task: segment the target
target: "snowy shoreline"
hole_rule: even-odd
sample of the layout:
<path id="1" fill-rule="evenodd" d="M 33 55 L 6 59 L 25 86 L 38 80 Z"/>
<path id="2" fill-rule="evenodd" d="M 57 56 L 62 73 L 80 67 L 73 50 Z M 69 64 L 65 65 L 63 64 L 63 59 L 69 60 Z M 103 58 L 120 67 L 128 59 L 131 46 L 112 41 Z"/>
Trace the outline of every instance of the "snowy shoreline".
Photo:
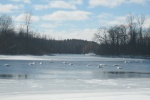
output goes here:
<path id="1" fill-rule="evenodd" d="M 122 60 L 125 59 L 150 59 L 150 56 L 127 56 L 123 55 L 119 56 L 109 55 L 95 55 L 93 56 L 81 54 L 55 54 L 53 55 L 39 55 L 41 56 L 35 55 L 0 55 L 0 60 L 54 60 L 59 61 L 57 60 L 63 61 L 63 59 L 65 59 L 69 57 L 70 55 L 74 55 L 76 57 L 81 56 L 85 58 L 92 57 L 97 57 L 99 59 L 104 58 L 108 58 L 113 59 L 113 58 L 117 59 L 122 58 Z M 57 56 L 61 57 L 59 59 L 55 59 L 56 56 L 57 58 Z M 66 57 L 62 59 L 62 55 L 63 57 L 65 55 Z"/>
<path id="2" fill-rule="evenodd" d="M 0 98 L 3 100 L 101 100 L 99 99 L 104 100 L 135 100 L 133 99 L 138 100 L 149 100 L 150 98 L 150 94 L 149 96 L 150 91 L 147 92 L 143 91 L 134 92 L 132 91 L 121 92 L 117 91 L 119 92 L 97 92 L 93 93 L 95 92 L 89 93 L 91 92 L 79 93 L 80 92 L 76 93 L 67 93 L 53 94 L 49 93 L 43 94 L 27 94 L 11 95 L 3 95 L 1 96 L 0 94 Z"/>
<path id="3" fill-rule="evenodd" d="M 126 58 L 139 59 L 150 59 L 150 56 L 149 55 L 145 56 L 141 55 L 97 55 L 95 56 L 103 57 L 116 58 Z"/>
<path id="4" fill-rule="evenodd" d="M 50 60 L 46 58 L 51 57 L 59 56 L 68 55 L 66 56 L 72 55 L 79 56 L 79 55 L 87 57 L 85 56 L 87 56 L 105 58 L 124 58 L 139 59 L 150 59 L 150 56 L 148 55 L 142 56 L 144 55 L 98 55 L 94 54 L 96 55 L 92 54 L 94 55 L 82 54 L 53 54 L 49 55 L 0 55 L 0 60 Z M 40 59 L 40 57 L 45 57 L 45 59 Z"/>

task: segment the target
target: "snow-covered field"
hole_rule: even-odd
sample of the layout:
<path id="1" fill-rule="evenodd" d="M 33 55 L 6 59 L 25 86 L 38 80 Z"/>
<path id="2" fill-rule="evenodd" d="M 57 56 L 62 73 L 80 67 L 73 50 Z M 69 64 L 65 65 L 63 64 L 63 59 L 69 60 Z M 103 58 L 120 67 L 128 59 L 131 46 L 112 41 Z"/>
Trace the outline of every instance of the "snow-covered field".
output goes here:
<path id="1" fill-rule="evenodd" d="M 67 55 L 45 56 L 29 56 L 31 55 L 23 56 L 9 56 L 1 55 L 0 58 L 0 100 L 135 100 L 150 100 L 150 74 L 149 76 L 150 70 L 150 60 L 142 59 L 117 58 L 104 58 L 92 56 L 78 55 Z M 100 64 L 105 64 L 108 65 L 102 68 L 96 67 Z M 30 65 L 31 62 L 35 62 L 35 65 Z M 124 68 L 122 69 L 117 69 L 118 66 Z M 9 64 L 11 66 L 5 66 L 5 64 Z M 115 63 L 117 66 L 114 66 Z"/>

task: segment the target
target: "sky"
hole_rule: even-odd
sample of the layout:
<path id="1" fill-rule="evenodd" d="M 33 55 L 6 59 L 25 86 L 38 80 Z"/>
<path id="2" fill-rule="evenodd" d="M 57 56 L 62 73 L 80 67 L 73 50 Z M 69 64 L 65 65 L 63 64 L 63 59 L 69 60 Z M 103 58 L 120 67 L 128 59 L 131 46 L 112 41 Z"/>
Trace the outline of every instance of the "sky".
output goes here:
<path id="1" fill-rule="evenodd" d="M 146 19 L 144 26 L 149 28 L 150 24 L 150 0 L 0 0 L 0 15 L 5 14 L 12 16 L 13 20 L 14 20 L 15 28 L 17 29 L 24 26 L 24 13 L 28 13 L 32 14 L 32 18 L 31 29 L 38 33 L 47 35 L 48 36 L 55 39 L 80 39 L 92 41 L 94 34 L 99 27 L 117 25 L 126 23 L 126 17 L 130 14 L 132 14 L 136 16 L 141 15 L 145 15 Z"/>

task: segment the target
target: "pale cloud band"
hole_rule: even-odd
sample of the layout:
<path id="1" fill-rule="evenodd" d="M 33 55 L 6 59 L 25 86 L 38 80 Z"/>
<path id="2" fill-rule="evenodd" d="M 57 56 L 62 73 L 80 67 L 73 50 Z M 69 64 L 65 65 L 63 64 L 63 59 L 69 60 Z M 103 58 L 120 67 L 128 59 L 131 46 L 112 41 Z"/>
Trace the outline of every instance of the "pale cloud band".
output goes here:
<path id="1" fill-rule="evenodd" d="M 18 10 L 23 7 L 23 5 L 19 5 L 9 4 L 2 4 L 4 5 L 0 4 L 0 13 L 10 13 L 15 10 Z"/>
<path id="2" fill-rule="evenodd" d="M 54 22 L 61 21 L 59 22 L 66 21 L 77 21 L 86 20 L 90 18 L 89 16 L 93 14 L 92 13 L 83 11 L 58 11 L 54 12 L 54 13 L 41 16 L 36 16 L 32 15 L 31 17 L 33 21 L 45 20 L 46 21 L 56 21 Z M 25 14 L 21 14 L 15 17 L 15 21 L 23 21 L 25 16 Z"/>
<path id="3" fill-rule="evenodd" d="M 104 6 L 107 7 L 113 8 L 119 6 L 123 4 L 147 4 L 145 3 L 149 0 L 89 0 L 89 3 L 90 7 Z"/>
<path id="4" fill-rule="evenodd" d="M 20 2 L 27 3 L 31 3 L 31 1 L 29 0 L 11 0 L 9 1 L 16 2 Z"/>
<path id="5" fill-rule="evenodd" d="M 45 5 L 40 5 L 38 4 L 33 6 L 35 10 L 40 10 L 52 8 L 58 8 L 69 9 L 73 9 L 74 10 L 78 8 L 75 6 L 80 5 L 83 3 L 83 0 L 70 0 L 67 2 L 60 0 L 56 0 L 58 1 L 49 1 L 49 3 Z"/>
<path id="6" fill-rule="evenodd" d="M 21 22 L 26 20 L 25 19 L 26 14 L 20 14 L 19 16 L 15 17 L 15 21 Z M 31 15 L 31 21 L 35 22 L 40 20 L 40 17 L 38 16 Z M 29 16 L 30 16 L 30 15 L 29 14 Z"/>
<path id="7" fill-rule="evenodd" d="M 59 31 L 51 29 L 46 30 L 43 32 L 47 35 L 51 36 L 51 37 L 59 40 L 62 39 L 80 39 L 92 41 L 94 33 L 95 33 L 97 29 L 96 28 L 90 29 L 91 28 L 87 28 L 83 29 L 77 29 L 66 31 Z"/>
<path id="8" fill-rule="evenodd" d="M 56 21 L 62 21 L 73 20 L 77 20 L 75 21 L 80 20 L 85 20 L 90 18 L 88 16 L 92 14 L 92 13 L 84 11 L 57 11 L 51 14 L 45 15 L 41 18 L 44 20 L 48 20 L 53 21 L 51 20 Z"/>

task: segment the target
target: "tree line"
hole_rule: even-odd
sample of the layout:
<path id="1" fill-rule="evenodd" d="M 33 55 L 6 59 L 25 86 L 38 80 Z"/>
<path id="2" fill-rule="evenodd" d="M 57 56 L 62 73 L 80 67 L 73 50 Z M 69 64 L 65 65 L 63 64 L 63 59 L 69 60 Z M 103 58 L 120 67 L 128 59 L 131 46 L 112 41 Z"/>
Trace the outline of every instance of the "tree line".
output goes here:
<path id="1" fill-rule="evenodd" d="M 56 40 L 49 37 L 45 35 L 40 35 L 40 34 L 33 31 L 31 31 L 31 27 L 30 26 L 32 21 L 31 18 L 32 16 L 29 14 L 25 14 L 24 19 L 24 28 L 21 27 L 17 30 L 15 30 L 15 26 L 12 17 L 5 14 L 4 14 L 0 16 L 0 54 L 27 54 L 40 55 L 45 54 L 62 53 L 81 54 L 86 53 L 93 52 L 100 55 L 150 55 L 150 27 L 146 28 L 147 27 L 144 27 L 146 19 L 144 15 L 136 16 L 130 14 L 126 19 L 126 24 L 116 25 L 108 27 L 100 27 L 97 31 L 94 36 L 94 40 L 97 42 L 81 40 L 74 39 L 60 40 Z"/>
<path id="2" fill-rule="evenodd" d="M 148 28 L 144 27 L 146 19 L 144 15 L 140 15 L 136 16 L 131 14 L 126 18 L 126 24 L 122 25 L 116 25 L 108 27 L 102 27 L 98 29 L 94 36 L 95 42 L 96 40 L 99 44 L 98 50 L 96 52 L 101 55 L 150 55 L 150 27 Z"/>
<path id="3" fill-rule="evenodd" d="M 25 24 L 25 28 L 20 27 L 16 32 L 14 23 L 12 17 L 5 14 L 4 14 L 0 16 L 0 54 L 27 54 L 40 55 L 45 54 L 62 53 L 66 53 L 79 54 L 84 53 L 95 52 L 98 45 L 97 43 L 89 41 L 73 39 L 61 40 L 56 40 L 49 37 L 45 35 L 41 35 L 35 32 L 31 31 L 30 27 L 31 21 L 31 17 L 33 17 L 29 14 L 25 14 L 25 18 L 24 20 Z"/>

